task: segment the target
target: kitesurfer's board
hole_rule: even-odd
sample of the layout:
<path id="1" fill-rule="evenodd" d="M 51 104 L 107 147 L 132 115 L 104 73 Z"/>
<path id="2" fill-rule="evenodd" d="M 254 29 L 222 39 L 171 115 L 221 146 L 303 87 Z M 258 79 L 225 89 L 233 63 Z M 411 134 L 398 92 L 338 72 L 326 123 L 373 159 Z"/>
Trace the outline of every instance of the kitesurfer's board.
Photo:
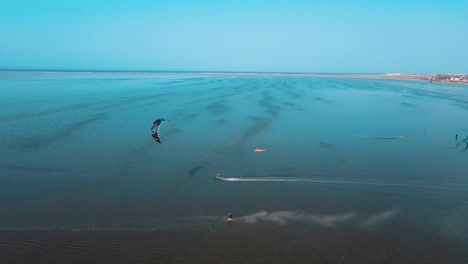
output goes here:
<path id="1" fill-rule="evenodd" d="M 255 149 L 254 148 L 254 152 L 258 152 L 257 153 L 261 152 L 265 152 L 267 150 L 263 149 L 257 149 L 259 148 Z"/>

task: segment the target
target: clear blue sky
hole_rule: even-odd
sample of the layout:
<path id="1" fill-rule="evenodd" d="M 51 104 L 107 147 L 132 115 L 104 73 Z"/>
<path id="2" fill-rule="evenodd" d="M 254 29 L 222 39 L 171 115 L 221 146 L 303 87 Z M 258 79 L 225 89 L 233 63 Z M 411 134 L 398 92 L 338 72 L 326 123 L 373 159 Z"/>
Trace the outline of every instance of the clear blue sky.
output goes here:
<path id="1" fill-rule="evenodd" d="M 428 0 L 394 1 L 359 0 L 349 1 L 283 1 L 269 0 L 197 1 L 119 0 L 108 1 L 78 0 L 2 0 L 0 8 L 0 69 L 143 70 L 299 72 L 372 73 L 400 72 L 411 73 L 468 73 L 468 0 L 432 1 Z"/>

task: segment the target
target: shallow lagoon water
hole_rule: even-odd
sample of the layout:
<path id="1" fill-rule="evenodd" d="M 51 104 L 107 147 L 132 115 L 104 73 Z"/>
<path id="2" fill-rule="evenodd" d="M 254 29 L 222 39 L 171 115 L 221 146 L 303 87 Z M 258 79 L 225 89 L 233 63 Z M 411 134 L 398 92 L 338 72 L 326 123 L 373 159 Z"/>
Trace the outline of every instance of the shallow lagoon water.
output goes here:
<path id="1" fill-rule="evenodd" d="M 0 72 L 0 124 L 0 258 L 10 263 L 40 262 L 55 263 L 72 262 L 103 263 L 218 263 L 224 261 L 250 263 L 318 262 L 337 263 L 461 263 L 468 258 L 468 151 L 463 141 L 468 135 L 468 88 L 463 85 L 381 80 L 187 74 Z M 166 118 L 161 127 L 162 145 L 150 137 L 150 124 L 158 117 Z M 226 213 L 233 213 L 234 223 L 226 224 Z M 266 148 L 264 153 L 253 153 L 254 148 Z M 219 171 L 224 179 L 213 179 Z"/>

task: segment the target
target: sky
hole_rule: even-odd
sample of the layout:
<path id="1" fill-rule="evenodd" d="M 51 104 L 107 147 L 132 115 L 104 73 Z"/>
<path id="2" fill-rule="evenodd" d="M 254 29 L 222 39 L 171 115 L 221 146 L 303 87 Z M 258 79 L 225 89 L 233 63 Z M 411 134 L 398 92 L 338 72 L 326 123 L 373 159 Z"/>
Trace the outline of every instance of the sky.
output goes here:
<path id="1" fill-rule="evenodd" d="M 0 69 L 73 70 L 195 71 L 276 72 L 348 73 L 468 73 L 468 0 L 431 1 L 427 0 L 398 1 L 356 0 L 352 1 L 236 0 L 231 1 L 179 0 L 121 0 L 105 1 L 83 0 L 2 0 L 0 11 Z"/>

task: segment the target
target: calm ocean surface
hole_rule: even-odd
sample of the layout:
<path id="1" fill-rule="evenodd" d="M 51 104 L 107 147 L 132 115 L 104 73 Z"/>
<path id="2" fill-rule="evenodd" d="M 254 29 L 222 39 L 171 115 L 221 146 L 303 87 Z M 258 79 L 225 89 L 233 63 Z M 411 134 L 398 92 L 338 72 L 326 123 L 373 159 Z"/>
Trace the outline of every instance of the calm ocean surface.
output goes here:
<path id="1" fill-rule="evenodd" d="M 191 74 L 0 72 L 0 263 L 466 263 L 468 255 L 468 144 L 462 141 L 468 137 L 468 86 L 421 82 L 360 79 L 245 76 L 220 76 Z M 151 123 L 159 117 L 166 118 L 160 129 L 162 144 L 155 142 L 150 135 Z M 233 224 L 226 222 L 227 213 L 233 213 Z M 216 173 L 222 173 L 222 180 L 214 180 Z M 252 152 L 256 148 L 267 149 L 262 153 Z"/>

